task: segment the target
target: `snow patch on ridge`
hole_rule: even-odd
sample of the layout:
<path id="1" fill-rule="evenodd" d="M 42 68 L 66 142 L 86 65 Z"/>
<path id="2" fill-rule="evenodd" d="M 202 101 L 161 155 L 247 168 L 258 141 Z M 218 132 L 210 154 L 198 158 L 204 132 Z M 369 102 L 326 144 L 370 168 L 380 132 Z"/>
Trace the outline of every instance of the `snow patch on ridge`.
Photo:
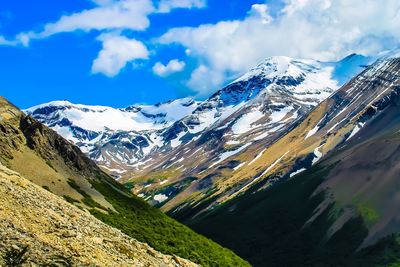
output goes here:
<path id="1" fill-rule="evenodd" d="M 266 148 L 264 149 L 247 165 L 249 165 L 253 164 L 256 160 L 260 158 L 266 150 Z"/>
<path id="2" fill-rule="evenodd" d="M 158 202 L 160 203 L 166 201 L 168 198 L 169 197 L 163 194 L 158 194 L 154 196 L 153 199 Z"/>
<path id="3" fill-rule="evenodd" d="M 296 171 L 291 173 L 289 176 L 291 178 L 296 175 L 307 170 L 306 168 L 302 168 Z"/>
<path id="4" fill-rule="evenodd" d="M 229 151 L 223 153 L 218 157 L 219 159 L 215 162 L 208 167 L 211 168 L 216 165 L 220 163 L 226 159 L 233 156 L 237 154 L 252 144 L 250 143 L 248 143 L 235 150 Z"/>
<path id="5" fill-rule="evenodd" d="M 315 156 L 312 161 L 312 165 L 313 165 L 319 161 L 322 157 L 322 153 L 318 150 L 322 147 L 322 145 L 314 149 L 314 152 L 313 152 Z"/>
<path id="6" fill-rule="evenodd" d="M 346 142 L 349 140 L 358 133 L 365 124 L 366 123 L 357 123 L 357 124 L 352 131 L 350 135 L 346 140 Z"/>
<path id="7" fill-rule="evenodd" d="M 254 128 L 254 123 L 261 119 L 264 115 L 260 110 L 256 109 L 252 109 L 252 111 L 241 116 L 231 128 L 233 134 L 238 135 L 243 134 L 248 132 Z"/>

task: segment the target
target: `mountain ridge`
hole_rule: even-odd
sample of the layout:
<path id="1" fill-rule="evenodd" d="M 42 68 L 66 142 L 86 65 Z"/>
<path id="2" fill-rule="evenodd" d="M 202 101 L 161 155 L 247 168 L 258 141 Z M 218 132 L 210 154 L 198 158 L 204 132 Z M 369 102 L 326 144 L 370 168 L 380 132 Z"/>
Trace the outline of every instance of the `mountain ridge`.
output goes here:
<path id="1" fill-rule="evenodd" d="M 60 136 L 56 132 L 25 114 L 13 105 L 3 98 L 0 98 L 0 162 L 8 168 L 17 172 L 34 183 L 44 188 L 68 202 L 90 213 L 98 219 L 137 240 L 145 243 L 164 254 L 177 255 L 191 260 L 204 266 L 210 266 L 216 262 L 224 266 L 231 266 L 237 264 L 247 266 L 246 262 L 227 249 L 221 247 L 207 238 L 197 234 L 185 226 L 179 223 L 130 193 L 127 189 L 101 170 L 94 162 L 89 159 L 75 146 Z"/>
<path id="2" fill-rule="evenodd" d="M 217 176 L 210 178 L 207 173 L 210 166 L 218 173 L 221 168 L 238 170 L 244 162 L 227 160 L 242 151 L 252 149 L 259 154 L 265 145 L 273 141 L 292 127 L 316 105 L 336 90 L 337 86 L 332 77 L 334 69 L 331 63 L 323 63 L 311 60 L 298 60 L 285 57 L 273 57 L 260 64 L 246 75 L 215 93 L 209 99 L 197 104 L 192 113 L 173 123 L 167 128 L 150 133 L 135 134 L 124 132 L 110 134 L 105 143 L 97 142 L 96 148 L 91 152 L 85 151 L 93 159 L 107 172 L 113 174 L 119 181 L 124 182 L 137 194 L 157 206 L 161 205 L 163 210 L 170 210 L 196 195 L 200 198 L 207 191 L 212 191 L 215 186 L 219 187 L 218 180 L 224 179 Z M 360 70 L 365 66 L 359 66 L 362 60 L 368 61 L 371 59 L 360 56 L 350 71 Z M 31 110 L 32 116 L 40 118 Z"/>
<path id="3" fill-rule="evenodd" d="M 264 266 L 263 262 L 268 261 L 271 266 L 388 266 L 398 264 L 399 254 L 398 193 L 399 126 L 400 58 L 395 54 L 381 58 L 316 107 L 294 128 L 267 149 L 249 166 L 243 166 L 237 177 L 247 177 L 248 190 L 232 198 L 197 201 L 170 214 L 183 221 L 198 231 L 229 247 L 256 266 Z M 238 232 L 240 236 L 231 237 L 230 232 Z M 224 205 L 213 204 L 217 200 Z"/>

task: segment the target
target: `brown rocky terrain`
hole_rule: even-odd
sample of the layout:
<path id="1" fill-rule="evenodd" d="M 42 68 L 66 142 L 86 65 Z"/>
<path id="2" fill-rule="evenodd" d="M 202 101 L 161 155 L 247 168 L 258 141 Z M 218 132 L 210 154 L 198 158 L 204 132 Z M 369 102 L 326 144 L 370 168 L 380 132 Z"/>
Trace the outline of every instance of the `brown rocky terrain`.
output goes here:
<path id="1" fill-rule="evenodd" d="M 13 248 L 17 250 L 28 246 L 26 266 L 41 266 L 59 261 L 70 262 L 74 266 L 179 266 L 198 266 L 193 263 L 175 256 L 167 256 L 158 252 L 147 245 L 125 235 L 119 231 L 101 222 L 87 212 L 81 210 L 26 179 L 19 174 L 3 166 L 0 166 L 0 227 L 0 251 L 2 255 L 8 249 Z"/>

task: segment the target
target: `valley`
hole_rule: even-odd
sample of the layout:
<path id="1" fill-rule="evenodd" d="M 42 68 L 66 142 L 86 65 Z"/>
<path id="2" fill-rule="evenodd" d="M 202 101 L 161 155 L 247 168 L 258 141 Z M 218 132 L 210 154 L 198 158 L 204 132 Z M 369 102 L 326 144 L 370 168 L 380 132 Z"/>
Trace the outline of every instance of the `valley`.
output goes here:
<path id="1" fill-rule="evenodd" d="M 228 0 L 118 0 L 26 1 L 0 1 L 0 267 L 400 267 L 400 0 L 395 0 Z"/>
<path id="2" fill-rule="evenodd" d="M 347 62 L 355 57 L 354 66 L 348 68 L 354 77 L 348 80 L 342 79 L 343 87 L 333 78 L 334 68 L 320 63 L 282 58 L 268 59 L 236 81 L 216 93 L 203 103 L 187 99 L 158 104 L 157 108 L 167 110 L 169 105 L 183 105 L 186 112 L 175 121 L 168 119 L 168 112 L 151 118 L 164 118 L 159 129 L 138 131 L 147 142 L 133 144 L 136 152 L 147 151 L 136 158 L 132 170 L 126 164 L 122 172 L 115 172 L 106 167 L 102 167 L 134 193 L 200 233 L 231 249 L 254 266 L 294 266 L 312 266 L 330 264 L 345 266 L 382 266 L 397 260 L 398 245 L 396 235 L 399 230 L 396 220 L 397 202 L 392 202 L 396 195 L 396 183 L 387 171 L 396 169 L 396 152 L 399 127 L 397 106 L 400 81 L 400 63 L 396 52 L 391 52 L 374 61 L 354 55 L 342 60 Z M 99 109 L 64 103 L 55 102 L 27 110 L 28 113 L 57 130 L 65 122 L 71 119 L 71 112 L 91 113 L 108 112 L 105 106 Z M 128 140 L 99 145 L 86 152 L 90 157 L 93 152 L 111 148 L 119 153 Z M 73 130 L 77 122 L 69 121 L 61 132 L 75 138 L 81 136 Z M 164 141 L 147 150 L 148 144 L 152 143 L 151 134 Z M 381 151 L 379 156 L 366 159 L 367 151 Z M 113 135 L 122 136 L 127 135 L 127 130 L 116 130 Z M 69 139 L 79 146 L 86 146 L 85 142 Z M 390 161 L 395 164 L 381 168 L 372 166 L 387 165 Z M 325 80 L 320 77 L 330 74 L 331 80 Z M 112 202 L 114 207 L 118 207 L 118 202 Z M 378 180 L 382 176 L 386 177 L 385 181 Z M 157 119 L 153 125 L 161 122 Z"/>
<path id="3" fill-rule="evenodd" d="M 33 183 L 42 188 L 39 192 L 48 198 L 50 191 L 53 195 L 51 208 L 41 207 L 41 212 L 45 213 L 46 209 L 54 209 L 57 205 L 67 210 L 71 208 L 71 203 L 76 207 L 72 210 L 79 209 L 85 212 L 86 216 L 91 213 L 90 220 L 100 225 L 104 225 L 100 221 L 119 230 L 126 235 L 130 237 L 129 242 L 145 242 L 154 249 L 168 255 L 176 255 L 194 262 L 203 266 L 211 266 L 215 263 L 228 266 L 239 265 L 248 266 L 246 262 L 230 251 L 202 236 L 197 234 L 185 226 L 172 219 L 132 194 L 124 187 L 98 168 L 96 164 L 86 157 L 79 149 L 52 130 L 32 118 L 27 116 L 16 107 L 3 98 L 0 98 L 0 162 L 9 170 L 15 172 L 28 187 Z M 22 208 L 14 211 L 25 221 L 29 221 L 30 215 Z M 18 238 L 22 244 L 9 243 L 16 237 L 5 235 L 4 238 L 12 238 L 7 243 L 18 246 L 23 246 L 26 241 L 23 236 Z M 6 176 L 1 192 L 7 192 L 7 184 L 11 183 Z M 82 255 L 69 253 L 75 261 L 80 261 Z M 67 221 L 63 220 L 59 224 L 60 231 L 67 227 L 62 224 Z M 78 236 L 78 230 L 68 226 L 73 234 Z M 23 194 L 33 195 L 32 191 L 25 191 L 19 188 Z M 32 235 L 31 230 L 26 230 L 28 235 Z M 14 179 L 12 172 L 9 179 Z M 2 193 L 7 200 L 7 195 Z M 99 241 L 102 245 L 105 241 Z"/>

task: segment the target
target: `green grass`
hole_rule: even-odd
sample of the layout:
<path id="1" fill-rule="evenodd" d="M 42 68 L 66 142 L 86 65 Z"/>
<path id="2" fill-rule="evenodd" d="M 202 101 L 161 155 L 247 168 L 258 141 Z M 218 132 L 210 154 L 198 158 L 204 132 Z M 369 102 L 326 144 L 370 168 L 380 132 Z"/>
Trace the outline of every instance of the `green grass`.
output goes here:
<path id="1" fill-rule="evenodd" d="M 135 183 L 133 182 L 128 182 L 124 184 L 125 188 L 126 188 L 130 191 L 135 187 Z"/>
<path id="2" fill-rule="evenodd" d="M 371 225 L 375 223 L 379 220 L 380 217 L 377 211 L 374 209 L 364 204 L 358 204 L 357 207 L 358 211 L 359 211 L 361 216 L 364 218 L 365 222 L 369 225 Z"/>
<path id="3" fill-rule="evenodd" d="M 48 166 L 56 172 L 58 172 L 58 171 L 52 164 L 49 160 L 47 160 L 45 161 Z"/>
<path id="4" fill-rule="evenodd" d="M 93 187 L 103 195 L 109 203 L 111 203 L 117 212 L 108 210 L 108 215 L 92 208 L 91 213 L 97 218 L 110 225 L 119 229 L 126 234 L 140 241 L 145 242 L 157 250 L 165 254 L 176 255 L 190 260 L 204 266 L 249 266 L 249 264 L 236 255 L 231 251 L 222 247 L 214 242 L 196 233 L 187 227 L 169 217 L 137 197 L 124 195 L 117 192 L 112 186 L 117 188 L 125 192 L 129 192 L 123 186 L 112 181 L 107 181 L 113 185 L 111 186 L 105 182 L 91 181 Z"/>
<path id="5" fill-rule="evenodd" d="M 368 226 L 372 226 L 374 224 L 379 220 L 380 216 L 378 212 L 372 206 L 362 202 L 356 197 L 354 197 L 352 201 L 354 206 L 355 206 L 360 214 L 363 218 L 365 222 Z"/>
<path id="6" fill-rule="evenodd" d="M 342 208 L 339 203 L 333 203 L 312 222 L 307 223 L 320 203 L 325 199 L 325 193 L 313 194 L 329 172 L 329 168 L 314 167 L 311 171 L 305 172 L 293 179 L 277 185 L 270 189 L 256 192 L 264 183 L 255 186 L 247 193 L 224 204 L 207 214 L 190 220 L 192 214 L 184 211 L 176 216 L 198 232 L 235 251 L 238 255 L 247 260 L 254 266 L 387 266 L 400 261 L 400 248 L 398 240 L 384 240 L 379 246 L 356 252 L 368 233 L 366 220 L 373 221 L 377 219 L 377 215 L 370 207 L 360 206 L 360 216 L 348 220 L 343 226 L 328 239 L 326 235 L 336 218 L 342 213 Z"/>
<path id="7" fill-rule="evenodd" d="M 104 210 L 108 210 L 94 200 L 91 196 L 82 189 L 79 186 L 74 180 L 70 179 L 69 178 L 68 183 L 74 190 L 75 190 L 83 196 L 82 203 L 83 203 L 89 207 L 94 208 L 99 208 Z M 71 200 L 72 200 L 72 198 L 68 199 Z"/>
<path id="8" fill-rule="evenodd" d="M 63 198 L 68 202 L 72 204 L 76 203 L 80 203 L 81 202 L 67 195 L 63 195 Z"/>

